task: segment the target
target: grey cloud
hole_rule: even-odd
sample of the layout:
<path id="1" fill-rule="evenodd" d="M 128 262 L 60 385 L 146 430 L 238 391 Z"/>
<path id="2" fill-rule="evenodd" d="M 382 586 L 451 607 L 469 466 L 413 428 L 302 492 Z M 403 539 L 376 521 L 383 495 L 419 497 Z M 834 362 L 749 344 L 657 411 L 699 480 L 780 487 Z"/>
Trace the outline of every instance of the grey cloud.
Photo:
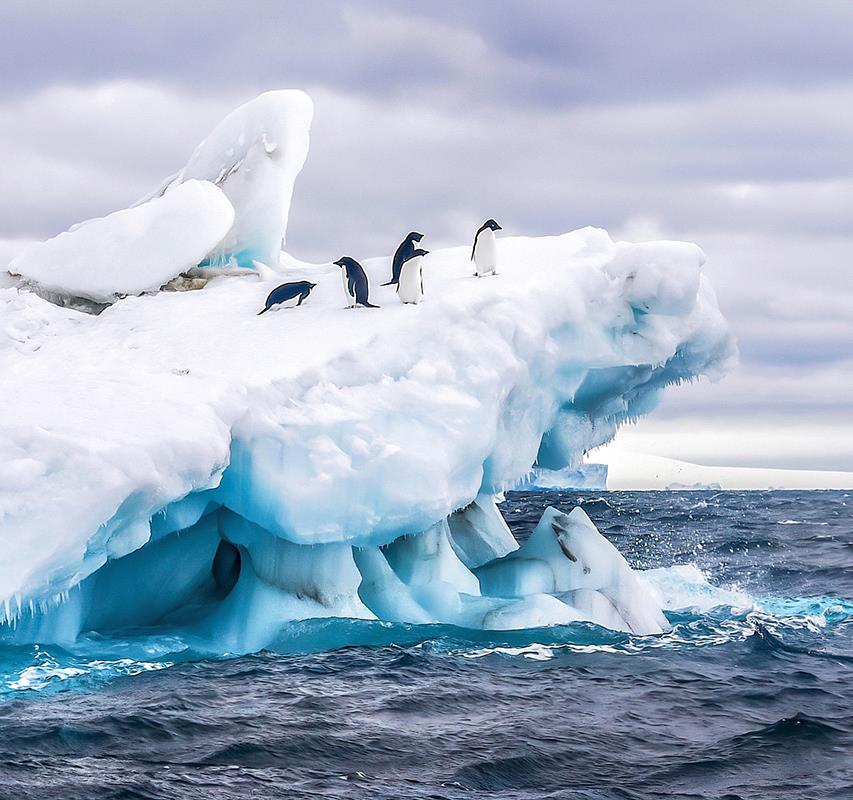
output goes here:
<path id="1" fill-rule="evenodd" d="M 450 80 L 465 91 L 463 105 L 471 106 L 481 100 L 548 107 L 691 96 L 731 85 L 808 87 L 846 81 L 853 67 L 853 10 L 847 3 L 705 2 L 590 3 L 582 2 L 437 2 L 428 4 L 409 2 L 285 2 L 270 0 L 237 4 L 216 0 L 198 4 L 83 2 L 30 3 L 11 0 L 0 11 L 0 69 L 21 92 L 58 81 L 95 81 L 107 71 L 117 76 L 166 81 L 202 92 L 229 85 L 254 90 L 285 81 L 297 81 L 312 88 L 339 88 L 363 95 L 406 94 L 413 89 L 438 88 Z"/>
<path id="2" fill-rule="evenodd" d="M 542 235 L 593 224 L 630 238 L 644 234 L 697 241 L 709 256 L 707 268 L 741 344 L 744 369 L 719 386 L 672 394 L 663 409 L 675 419 L 694 413 L 722 425 L 727 415 L 754 414 L 777 402 L 781 415 L 839 420 L 850 417 L 853 284 L 849 280 L 853 194 L 853 47 L 853 7 L 847 3 L 753 3 L 400 2 L 228 3 L 213 1 L 204 4 L 4 3 L 0 11 L 0 133 L 0 257 L 26 237 L 48 237 L 76 221 L 126 206 L 184 163 L 192 148 L 228 110 L 264 89 L 300 85 L 314 96 L 316 111 L 310 157 L 296 185 L 287 245 L 296 256 L 325 261 L 346 252 L 361 257 L 388 253 L 411 226 L 427 230 L 430 247 L 465 244 L 482 217 L 496 216 L 510 233 Z"/>

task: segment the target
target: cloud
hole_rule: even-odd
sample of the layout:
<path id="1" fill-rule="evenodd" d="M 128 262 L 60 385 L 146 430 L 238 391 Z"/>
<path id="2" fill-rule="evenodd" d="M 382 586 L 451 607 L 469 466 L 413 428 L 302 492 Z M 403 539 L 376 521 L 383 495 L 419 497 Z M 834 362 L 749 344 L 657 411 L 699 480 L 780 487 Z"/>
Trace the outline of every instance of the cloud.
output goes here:
<path id="1" fill-rule="evenodd" d="M 853 164 L 848 156 L 853 124 L 853 5 L 826 1 L 780 12 L 776 3 L 435 2 L 259 2 L 236 4 L 213 0 L 204 4 L 116 4 L 107 2 L 5 3 L 0 7 L 0 155 L 0 236 L 6 252 L 27 239 L 52 235 L 74 222 L 128 205 L 184 163 L 193 146 L 232 108 L 264 89 L 301 85 L 314 96 L 316 112 L 309 159 L 296 185 L 287 243 L 297 256 L 324 261 L 346 252 L 359 257 L 392 252 L 400 235 L 414 227 L 427 231 L 430 247 L 466 243 L 483 217 L 496 216 L 509 233 L 541 235 L 593 224 L 626 239 L 675 238 L 697 241 L 708 254 L 707 268 L 740 341 L 743 367 L 723 384 L 674 392 L 660 411 L 677 420 L 693 415 L 723 430 L 727 420 L 777 410 L 787 420 L 839 420 L 850 411 L 853 284 L 849 281 Z"/>
<path id="2" fill-rule="evenodd" d="M 130 81 L 114 81 L 88 86 L 54 86 L 23 97 L 0 100 L 0 153 L 5 154 L 0 183 L 0 236 L 41 238 L 56 234 L 74 223 L 127 206 L 184 163 L 194 147 L 223 115 L 242 99 L 237 95 L 213 100 L 193 97 L 152 84 L 142 84 Z"/>
<path id="3" fill-rule="evenodd" d="M 28 92 L 54 82 L 99 82 L 107 69 L 113 77 L 160 81 L 205 92 L 221 86 L 255 91 L 264 84 L 295 81 L 310 88 L 335 88 L 363 96 L 437 89 L 452 81 L 464 107 L 503 101 L 513 106 L 645 102 L 658 98 L 691 97 L 732 85 L 810 87 L 848 81 L 852 66 L 853 9 L 842 0 L 781 8 L 771 0 L 748 3 L 651 0 L 642 4 L 531 0 L 414 3 L 379 0 L 315 0 L 311 3 L 264 0 L 235 4 L 222 0 L 193 4 L 119 4 L 100 0 L 55 2 L 47 5 L 11 0 L 0 6 L 0 70 L 18 92 Z"/>

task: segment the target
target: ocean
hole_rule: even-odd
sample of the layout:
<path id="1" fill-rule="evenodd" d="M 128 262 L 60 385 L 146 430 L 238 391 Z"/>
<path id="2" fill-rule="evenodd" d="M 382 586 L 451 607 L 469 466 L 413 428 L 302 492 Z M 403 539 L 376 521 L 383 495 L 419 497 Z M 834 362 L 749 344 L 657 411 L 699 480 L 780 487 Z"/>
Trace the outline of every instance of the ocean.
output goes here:
<path id="1" fill-rule="evenodd" d="M 519 540 L 527 537 L 547 504 L 569 510 L 580 503 L 599 528 L 665 599 L 672 630 L 662 636 L 636 637 L 583 624 L 505 633 L 337 620 L 296 623 L 276 651 L 223 659 L 163 658 L 169 646 L 105 642 L 97 655 L 33 646 L 0 649 L 0 799 L 141 798 L 454 798 L 628 800 L 654 798 L 754 800 L 853 799 L 853 492 L 511 492 L 501 509 Z"/>

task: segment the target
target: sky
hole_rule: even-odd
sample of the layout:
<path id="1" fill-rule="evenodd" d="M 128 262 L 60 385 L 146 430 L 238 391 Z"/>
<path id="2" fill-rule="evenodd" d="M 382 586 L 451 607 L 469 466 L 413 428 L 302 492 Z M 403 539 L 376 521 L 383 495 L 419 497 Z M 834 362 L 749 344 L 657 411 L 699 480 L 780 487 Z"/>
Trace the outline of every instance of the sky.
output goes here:
<path id="1" fill-rule="evenodd" d="M 706 268 L 740 344 L 740 366 L 724 379 L 674 389 L 653 414 L 623 434 L 633 448 L 704 464 L 853 470 L 853 3 L 816 1 L 524 2 L 282 2 L 5 2 L 0 5 L 0 263 L 5 263 L 28 241 L 54 235 L 75 222 L 126 207 L 184 164 L 193 148 L 229 110 L 268 88 L 303 88 L 314 98 L 315 114 L 309 158 L 295 188 L 286 248 L 297 257 L 315 261 L 389 254 L 408 229 L 420 229 L 433 247 L 466 243 L 485 217 L 496 217 L 507 234 L 552 235 L 588 225 L 607 228 L 615 238 L 634 241 L 665 238 L 696 241 L 708 255 Z"/>

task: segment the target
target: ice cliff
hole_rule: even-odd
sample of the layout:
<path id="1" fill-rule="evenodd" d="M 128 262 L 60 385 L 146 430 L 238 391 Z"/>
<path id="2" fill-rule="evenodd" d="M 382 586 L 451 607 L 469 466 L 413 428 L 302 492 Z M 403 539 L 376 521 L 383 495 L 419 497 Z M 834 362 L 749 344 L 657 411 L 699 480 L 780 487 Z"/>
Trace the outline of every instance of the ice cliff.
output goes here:
<path id="1" fill-rule="evenodd" d="M 481 279 L 471 276 L 470 244 L 431 253 L 424 261 L 425 302 L 404 307 L 388 286 L 389 258 L 364 260 L 377 310 L 345 310 L 338 267 L 270 258 L 283 236 L 292 182 L 307 147 L 306 105 L 299 102 L 296 125 L 260 130 L 252 109 L 228 117 L 177 177 L 145 204 L 164 202 L 187 186 L 208 186 L 227 197 L 235 217 L 211 214 L 210 230 L 227 227 L 212 252 L 171 250 L 170 239 L 145 240 L 154 260 L 225 262 L 249 252 L 280 270 L 213 278 L 203 290 L 127 296 L 94 317 L 46 301 L 22 284 L 0 289 L 0 563 L 1 639 L 70 642 L 81 636 L 164 626 L 211 652 L 239 652 L 267 646 L 295 619 L 340 616 L 487 627 L 520 627 L 585 620 L 639 633 L 659 632 L 667 622 L 623 560 L 581 512 L 548 511 L 531 539 L 519 550 L 492 497 L 524 480 L 534 465 L 546 470 L 576 469 L 585 451 L 611 439 L 620 423 L 649 412 L 666 386 L 722 372 L 733 353 L 732 339 L 702 268 L 704 256 L 696 245 L 677 242 L 625 244 L 592 227 L 543 239 L 506 236 L 498 241 L 499 276 Z M 255 316 L 271 288 L 284 279 L 309 279 L 318 285 L 304 307 Z M 78 250 L 56 247 L 50 287 L 75 293 L 82 262 Z M 102 282 L 103 291 L 134 283 L 138 260 L 113 260 L 114 283 Z M 258 185 L 242 184 L 241 170 L 262 163 Z M 265 164 L 279 152 L 289 154 L 275 181 Z M 259 203 L 269 189 L 271 209 Z"/>

